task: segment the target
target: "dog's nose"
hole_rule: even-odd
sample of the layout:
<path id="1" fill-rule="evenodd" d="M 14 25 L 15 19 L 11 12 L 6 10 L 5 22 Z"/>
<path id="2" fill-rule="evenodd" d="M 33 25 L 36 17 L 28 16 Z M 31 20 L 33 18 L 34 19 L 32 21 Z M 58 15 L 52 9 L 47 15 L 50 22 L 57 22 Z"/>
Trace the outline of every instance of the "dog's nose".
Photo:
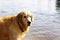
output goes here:
<path id="1" fill-rule="evenodd" d="M 28 24 L 29 27 L 31 23 L 30 21 L 27 22 Z"/>
<path id="2" fill-rule="evenodd" d="M 31 24 L 31 22 L 29 21 L 26 23 Z"/>

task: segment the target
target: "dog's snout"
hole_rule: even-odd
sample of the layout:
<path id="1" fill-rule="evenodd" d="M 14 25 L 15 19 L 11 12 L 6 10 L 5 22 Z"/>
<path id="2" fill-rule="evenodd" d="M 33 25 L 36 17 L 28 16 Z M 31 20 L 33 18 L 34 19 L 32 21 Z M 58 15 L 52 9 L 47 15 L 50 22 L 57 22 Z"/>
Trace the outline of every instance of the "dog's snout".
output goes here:
<path id="1" fill-rule="evenodd" d="M 27 22 L 28 24 L 29 27 L 31 23 L 30 21 Z"/>
<path id="2" fill-rule="evenodd" d="M 32 22 L 28 21 L 28 25 L 29 24 Z"/>

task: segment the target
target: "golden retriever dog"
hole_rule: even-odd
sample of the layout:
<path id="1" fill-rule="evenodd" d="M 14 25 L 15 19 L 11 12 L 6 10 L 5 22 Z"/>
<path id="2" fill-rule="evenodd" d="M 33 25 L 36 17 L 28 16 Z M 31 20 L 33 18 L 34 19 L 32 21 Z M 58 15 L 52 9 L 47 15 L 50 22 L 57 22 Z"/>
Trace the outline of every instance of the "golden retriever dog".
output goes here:
<path id="1" fill-rule="evenodd" d="M 0 40 L 22 40 L 22 39 L 25 35 L 25 34 L 28 30 L 30 26 L 32 21 L 33 21 L 33 16 L 30 12 L 26 11 L 21 11 L 21 12 L 17 14 L 19 15 L 12 16 L 8 16 L 0 17 Z"/>

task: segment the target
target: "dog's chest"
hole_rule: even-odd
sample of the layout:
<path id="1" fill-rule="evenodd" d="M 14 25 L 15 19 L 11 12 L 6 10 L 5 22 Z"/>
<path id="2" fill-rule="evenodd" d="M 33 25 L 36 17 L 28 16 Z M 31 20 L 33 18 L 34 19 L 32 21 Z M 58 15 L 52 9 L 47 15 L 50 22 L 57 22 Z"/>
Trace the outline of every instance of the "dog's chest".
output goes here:
<path id="1" fill-rule="evenodd" d="M 22 33 L 22 35 L 20 31 L 20 33 L 13 27 L 8 28 L 10 29 L 10 37 L 9 35 L 10 40 L 19 40 L 24 39 L 22 38 L 26 35 Z"/>

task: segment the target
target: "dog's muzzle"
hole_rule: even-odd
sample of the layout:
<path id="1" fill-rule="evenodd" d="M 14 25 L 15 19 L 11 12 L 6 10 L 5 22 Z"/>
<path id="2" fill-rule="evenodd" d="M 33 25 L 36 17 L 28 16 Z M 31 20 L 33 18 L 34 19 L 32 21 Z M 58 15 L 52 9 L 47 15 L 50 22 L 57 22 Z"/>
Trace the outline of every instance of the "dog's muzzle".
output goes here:
<path id="1" fill-rule="evenodd" d="M 29 20 L 27 23 L 29 27 L 31 23 L 31 22 Z"/>

